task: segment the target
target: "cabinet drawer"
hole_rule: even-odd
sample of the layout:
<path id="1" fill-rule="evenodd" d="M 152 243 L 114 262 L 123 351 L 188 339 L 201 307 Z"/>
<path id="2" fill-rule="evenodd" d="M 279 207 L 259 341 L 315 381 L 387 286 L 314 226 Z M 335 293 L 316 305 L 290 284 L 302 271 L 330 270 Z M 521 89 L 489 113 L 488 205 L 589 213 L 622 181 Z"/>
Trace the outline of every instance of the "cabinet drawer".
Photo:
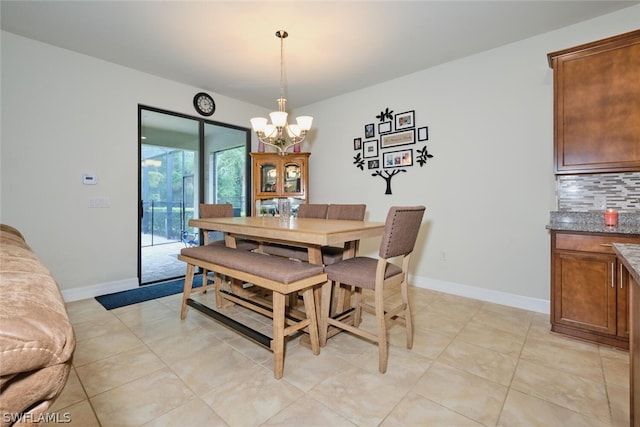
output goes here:
<path id="1" fill-rule="evenodd" d="M 636 237 L 632 237 L 615 235 L 586 235 L 572 234 L 556 233 L 555 240 L 555 249 L 564 250 L 580 251 L 601 253 L 610 254 L 614 254 L 612 243 L 635 244 L 640 244 L 640 238 Z"/>

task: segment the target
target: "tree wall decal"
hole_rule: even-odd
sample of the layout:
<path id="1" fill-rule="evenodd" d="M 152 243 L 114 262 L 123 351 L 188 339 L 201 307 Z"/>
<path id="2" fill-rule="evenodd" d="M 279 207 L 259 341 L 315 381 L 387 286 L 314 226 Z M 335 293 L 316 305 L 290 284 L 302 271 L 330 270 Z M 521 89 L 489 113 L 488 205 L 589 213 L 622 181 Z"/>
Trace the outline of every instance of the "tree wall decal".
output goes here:
<path id="1" fill-rule="evenodd" d="M 379 176 L 386 180 L 386 189 L 385 194 L 392 194 L 391 187 L 391 181 L 392 177 L 399 173 L 403 172 L 407 172 L 406 169 L 394 169 L 390 171 L 384 170 L 386 171 L 381 171 L 379 170 L 373 173 L 372 176 Z"/>
<path id="2" fill-rule="evenodd" d="M 393 115 L 394 111 L 387 107 L 374 117 L 379 120 L 378 128 L 372 122 L 364 125 L 364 137 L 354 138 L 354 148 L 357 152 L 353 159 L 353 164 L 362 171 L 367 167 L 373 177 L 379 176 L 385 180 L 386 186 L 385 195 L 392 195 L 391 180 L 396 174 L 407 172 L 406 167 L 412 167 L 414 159 L 422 168 L 434 155 L 428 152 L 426 144 L 428 137 L 428 128 L 415 126 L 415 110 L 409 110 Z M 414 148 L 416 143 L 416 133 L 418 142 L 425 142 L 423 148 Z"/>

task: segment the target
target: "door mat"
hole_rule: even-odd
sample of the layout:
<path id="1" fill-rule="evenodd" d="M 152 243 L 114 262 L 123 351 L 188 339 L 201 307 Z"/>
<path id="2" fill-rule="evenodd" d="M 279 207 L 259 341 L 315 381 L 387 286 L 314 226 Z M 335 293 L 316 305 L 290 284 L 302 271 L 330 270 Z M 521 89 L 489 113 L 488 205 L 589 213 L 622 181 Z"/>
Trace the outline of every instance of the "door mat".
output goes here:
<path id="1" fill-rule="evenodd" d="M 109 310 L 172 295 L 182 293 L 184 288 L 184 278 L 150 285 L 143 285 L 138 288 L 100 296 L 94 298 L 106 309 Z M 202 279 L 201 275 L 197 275 L 194 279 L 193 288 L 202 286 Z"/>

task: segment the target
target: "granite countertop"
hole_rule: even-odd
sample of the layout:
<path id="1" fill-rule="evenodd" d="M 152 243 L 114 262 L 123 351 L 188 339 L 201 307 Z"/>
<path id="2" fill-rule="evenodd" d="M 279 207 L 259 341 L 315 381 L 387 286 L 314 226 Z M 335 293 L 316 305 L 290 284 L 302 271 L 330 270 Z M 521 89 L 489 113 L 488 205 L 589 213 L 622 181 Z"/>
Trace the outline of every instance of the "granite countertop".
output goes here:
<path id="1" fill-rule="evenodd" d="M 622 234 L 636 234 L 640 235 L 640 213 L 632 212 L 620 212 L 618 215 L 618 225 L 613 227 L 604 225 L 604 215 L 602 211 L 592 212 L 554 211 L 550 212 L 550 221 L 546 228 L 552 230 L 601 233 Z"/>
<path id="2" fill-rule="evenodd" d="M 613 246 L 614 250 L 617 254 L 626 268 L 630 273 L 637 283 L 640 283 L 640 245 L 630 244 L 626 244 L 614 243 Z"/>

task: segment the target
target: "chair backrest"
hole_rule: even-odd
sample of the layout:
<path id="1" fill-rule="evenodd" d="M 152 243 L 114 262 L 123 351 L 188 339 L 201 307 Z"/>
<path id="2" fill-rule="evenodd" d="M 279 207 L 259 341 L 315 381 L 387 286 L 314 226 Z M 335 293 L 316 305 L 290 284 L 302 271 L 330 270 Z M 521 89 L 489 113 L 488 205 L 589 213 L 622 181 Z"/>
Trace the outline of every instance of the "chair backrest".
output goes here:
<path id="1" fill-rule="evenodd" d="M 300 204 L 298 207 L 298 212 L 297 216 L 300 218 L 326 218 L 328 206 L 327 204 Z"/>
<path id="2" fill-rule="evenodd" d="M 233 217 L 233 206 L 229 203 L 224 204 L 199 204 L 199 218 L 220 218 Z"/>
<path id="3" fill-rule="evenodd" d="M 411 206 L 405 207 L 395 206 L 390 208 L 385 223 L 385 227 L 379 252 L 380 257 L 386 259 L 393 257 L 407 255 L 413 251 L 424 213 L 426 208 L 423 206 Z"/>
<path id="4" fill-rule="evenodd" d="M 349 220 L 358 221 L 363 221 L 365 216 L 366 210 L 366 204 L 330 204 L 327 211 L 327 219 Z"/>

